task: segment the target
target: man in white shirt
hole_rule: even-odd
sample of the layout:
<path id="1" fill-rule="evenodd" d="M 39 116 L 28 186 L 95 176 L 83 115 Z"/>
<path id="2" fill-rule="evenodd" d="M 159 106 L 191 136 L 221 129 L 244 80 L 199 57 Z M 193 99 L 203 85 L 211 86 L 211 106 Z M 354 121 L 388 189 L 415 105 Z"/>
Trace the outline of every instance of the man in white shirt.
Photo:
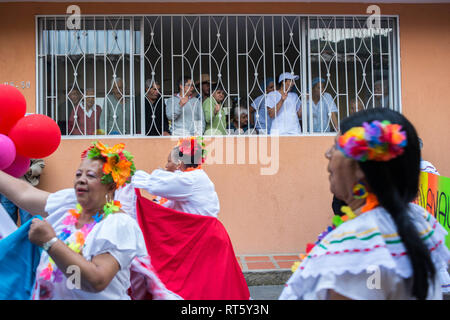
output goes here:
<path id="1" fill-rule="evenodd" d="M 311 109 L 312 113 L 312 132 L 310 129 L 310 132 L 318 133 L 323 132 L 338 131 L 338 120 L 337 116 L 338 110 L 336 105 L 333 100 L 332 96 L 328 93 L 324 92 L 325 90 L 325 80 L 321 78 L 315 78 L 312 82 L 312 97 L 311 95 L 312 104 L 310 108 L 310 104 L 310 100 L 308 96 L 306 100 L 307 105 L 306 114 L 306 121 L 309 127 L 310 120 L 309 116 L 310 109 Z"/>
<path id="2" fill-rule="evenodd" d="M 268 94 L 265 102 L 268 109 L 268 114 L 272 121 L 270 132 L 270 134 L 277 135 L 297 135 L 301 133 L 301 129 L 299 119 L 301 116 L 301 102 L 297 94 L 290 91 L 295 84 L 295 80 L 299 80 L 299 76 L 287 72 L 280 74 L 278 82 L 281 84 L 279 89 Z"/>

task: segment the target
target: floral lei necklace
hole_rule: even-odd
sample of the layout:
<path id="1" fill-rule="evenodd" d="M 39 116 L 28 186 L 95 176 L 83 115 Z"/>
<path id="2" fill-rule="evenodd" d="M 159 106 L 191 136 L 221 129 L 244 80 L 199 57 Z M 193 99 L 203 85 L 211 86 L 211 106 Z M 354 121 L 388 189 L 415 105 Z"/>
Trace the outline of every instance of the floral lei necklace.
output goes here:
<path id="1" fill-rule="evenodd" d="M 294 273 L 300 265 L 302 261 L 306 259 L 311 250 L 318 244 L 331 232 L 342 224 L 357 217 L 356 215 L 349 206 L 342 206 L 341 210 L 344 215 L 342 216 L 335 215 L 332 220 L 332 225 L 328 226 L 326 230 L 319 234 L 317 241 L 314 244 L 309 242 L 306 246 L 306 254 L 299 254 L 300 261 L 297 261 L 292 265 L 291 270 Z M 361 212 L 364 213 L 369 211 L 378 206 L 379 204 L 377 197 L 373 193 L 369 193 L 366 199 L 366 204 L 361 208 Z"/>
<path id="2" fill-rule="evenodd" d="M 75 231 L 72 237 L 72 231 L 68 228 L 64 228 L 58 236 L 58 238 L 66 244 L 73 251 L 80 254 L 85 244 L 85 240 L 95 225 L 107 217 L 108 215 L 119 211 L 121 207 L 120 202 L 115 200 L 106 203 L 103 208 L 104 213 L 100 215 L 99 211 L 93 216 L 94 222 L 85 224 L 81 229 Z M 63 280 L 63 274 L 57 267 L 53 260 L 49 255 L 49 262 L 46 268 L 42 270 L 39 276 L 47 281 L 60 282 Z M 62 224 L 66 226 L 75 226 L 77 223 L 82 211 L 81 205 L 77 204 L 75 209 L 68 210 L 69 215 L 63 220 Z"/>

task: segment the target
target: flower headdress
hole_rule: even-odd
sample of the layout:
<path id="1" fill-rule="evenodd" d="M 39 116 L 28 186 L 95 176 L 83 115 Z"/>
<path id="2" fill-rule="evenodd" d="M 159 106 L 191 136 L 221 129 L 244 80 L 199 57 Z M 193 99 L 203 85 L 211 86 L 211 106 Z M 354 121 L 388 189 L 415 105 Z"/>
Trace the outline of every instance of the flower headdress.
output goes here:
<path id="1" fill-rule="evenodd" d="M 407 144 L 407 139 L 405 131 L 401 131 L 402 126 L 398 124 L 391 124 L 388 120 L 381 121 L 375 120 L 370 123 L 364 122 L 362 127 L 353 127 L 338 138 L 337 147 L 346 156 L 355 160 L 363 162 L 368 160 L 377 161 L 388 161 L 404 153 L 404 148 Z"/>
<path id="2" fill-rule="evenodd" d="M 81 156 L 82 159 L 87 158 L 91 159 L 96 158 L 103 157 L 106 161 L 103 167 L 103 171 L 104 175 L 101 180 L 103 184 L 116 183 L 117 187 L 120 188 L 130 181 L 136 170 L 133 160 L 133 156 L 128 152 L 124 150 L 125 145 L 123 143 L 117 144 L 110 148 L 102 143 L 97 141 L 94 141 L 92 146 L 83 152 Z"/>
<path id="3" fill-rule="evenodd" d="M 201 163 L 198 164 L 203 164 L 205 161 L 207 152 L 205 148 L 205 144 L 203 140 L 203 137 L 199 136 L 198 137 L 192 136 L 191 137 L 185 138 L 180 138 L 176 146 L 179 148 L 180 152 L 182 152 L 184 156 L 193 157 L 198 151 L 201 147 Z"/>

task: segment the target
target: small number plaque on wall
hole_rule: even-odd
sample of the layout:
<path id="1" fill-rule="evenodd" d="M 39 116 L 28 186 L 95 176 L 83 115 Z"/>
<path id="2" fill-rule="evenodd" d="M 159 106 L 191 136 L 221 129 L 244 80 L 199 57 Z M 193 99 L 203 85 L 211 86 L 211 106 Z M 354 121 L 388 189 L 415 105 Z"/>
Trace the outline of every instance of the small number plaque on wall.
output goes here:
<path id="1" fill-rule="evenodd" d="M 31 87 L 31 82 L 29 81 L 10 81 L 2 83 L 5 85 L 10 85 L 20 89 L 27 89 Z"/>

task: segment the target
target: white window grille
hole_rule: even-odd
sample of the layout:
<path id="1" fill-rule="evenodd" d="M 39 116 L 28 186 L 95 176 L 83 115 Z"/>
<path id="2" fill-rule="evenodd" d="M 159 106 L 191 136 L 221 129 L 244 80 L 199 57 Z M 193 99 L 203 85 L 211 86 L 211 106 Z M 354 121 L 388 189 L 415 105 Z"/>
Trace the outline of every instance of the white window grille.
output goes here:
<path id="1" fill-rule="evenodd" d="M 80 30 L 68 30 L 65 16 L 37 16 L 37 102 L 37 111 L 53 118 L 59 125 L 64 136 L 96 135 L 149 136 L 202 134 L 207 135 L 249 134 L 316 135 L 332 134 L 339 130 L 339 121 L 355 111 L 368 108 L 387 107 L 401 111 L 397 17 L 381 16 L 378 28 L 367 28 L 365 16 L 241 16 L 210 16 L 204 15 L 164 16 L 82 16 Z M 278 77 L 282 72 L 298 76 L 285 103 L 270 116 L 269 108 L 278 101 L 280 95 L 267 92 L 272 82 L 279 89 Z M 181 108 L 178 79 L 185 77 L 193 89 L 185 105 Z M 210 91 L 204 97 L 203 84 L 210 78 Z M 181 89 L 190 89 L 183 80 Z M 206 99 L 209 94 L 216 100 Z"/>

